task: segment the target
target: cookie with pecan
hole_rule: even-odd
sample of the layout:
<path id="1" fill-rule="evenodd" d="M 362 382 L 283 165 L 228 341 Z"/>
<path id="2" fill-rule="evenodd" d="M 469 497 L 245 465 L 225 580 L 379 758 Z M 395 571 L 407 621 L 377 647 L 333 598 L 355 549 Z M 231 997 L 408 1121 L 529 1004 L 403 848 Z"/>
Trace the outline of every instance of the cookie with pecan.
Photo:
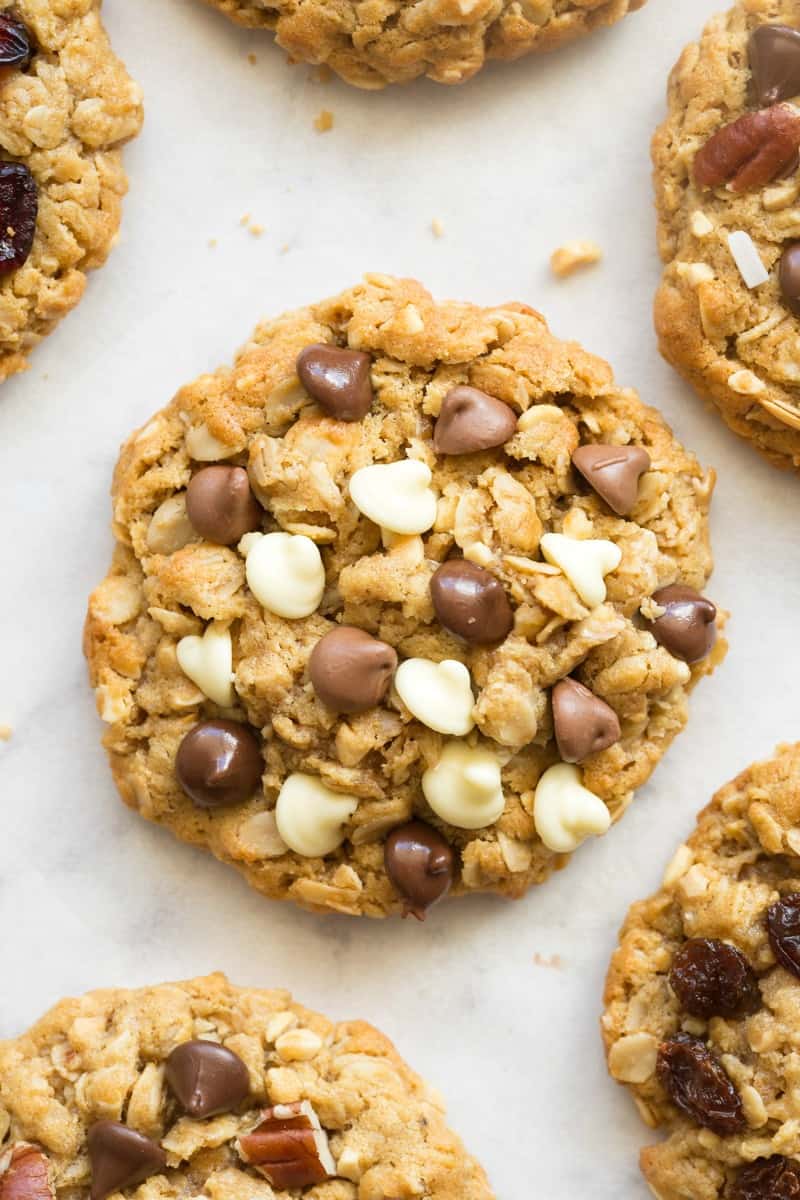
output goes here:
<path id="1" fill-rule="evenodd" d="M 641 1167 L 653 1193 L 662 1200 L 775 1200 L 796 1195 L 800 1186 L 800 1143 L 796 1079 L 797 1014 L 800 1002 L 800 746 L 781 746 L 771 760 L 753 765 L 721 790 L 699 817 L 695 831 L 677 851 L 655 896 L 631 907 L 607 978 L 603 1030 L 611 1075 L 630 1088 L 646 1124 L 665 1133 L 667 1139 L 642 1151 Z"/>
<path id="2" fill-rule="evenodd" d="M 490 59 L 512 60 L 534 51 L 546 52 L 599 28 L 609 26 L 642 7 L 646 0 L 540 0 L 530 8 L 508 0 L 439 0 L 423 5 L 401 0 L 377 8 L 309 0 L 293 3 L 281 0 L 205 0 L 233 20 L 248 27 L 273 31 L 277 44 L 287 52 L 291 60 L 326 65 L 350 84 L 373 91 L 391 83 L 404 83 L 422 75 L 444 84 L 458 84 L 470 78 Z"/>
<path id="3" fill-rule="evenodd" d="M 112 50 L 100 18 L 100 0 L 0 0 L 0 380 L 26 368 L 30 351 L 82 297 L 88 271 L 103 264 L 117 237 L 126 182 L 120 147 L 139 132 L 142 120 L 142 94 Z"/>
<path id="4" fill-rule="evenodd" d="M 215 1200 L 285 1200 L 426 1195 L 431 1200 L 494 1200 L 484 1171 L 447 1126 L 442 1102 L 406 1064 L 385 1036 L 362 1021 L 334 1023 L 297 1005 L 286 991 L 236 988 L 219 975 L 133 990 L 109 989 L 62 1001 L 24 1035 L 0 1044 L 0 1196 L 5 1200 L 104 1200 L 111 1195 L 174 1198 L 192 1194 Z"/>
<path id="5" fill-rule="evenodd" d="M 85 644 L 114 776 L 125 801 L 139 813 L 234 865 L 262 892 L 313 908 L 357 914 L 424 913 L 441 897 L 489 890 L 516 897 L 548 876 L 586 837 L 603 834 L 621 816 L 687 719 L 688 692 L 725 653 L 715 605 L 702 594 L 711 569 L 707 516 L 714 481 L 634 392 L 616 387 L 608 364 L 552 336 L 541 316 L 523 305 L 437 304 L 417 282 L 374 275 L 344 294 L 261 325 L 231 368 L 203 376 L 184 390 L 125 445 L 114 479 L 115 556 L 110 572 L 91 598 Z"/>

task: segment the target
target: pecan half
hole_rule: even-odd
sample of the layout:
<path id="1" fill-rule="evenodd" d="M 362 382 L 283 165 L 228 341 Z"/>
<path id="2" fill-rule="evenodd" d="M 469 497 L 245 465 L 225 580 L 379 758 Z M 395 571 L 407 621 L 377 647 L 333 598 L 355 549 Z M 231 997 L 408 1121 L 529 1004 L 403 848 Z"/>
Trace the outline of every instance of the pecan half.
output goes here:
<path id="1" fill-rule="evenodd" d="M 731 191 L 738 192 L 760 187 L 773 180 L 792 164 L 800 147 L 800 119 L 788 105 L 778 104 L 760 111 L 746 114 L 717 131 L 698 152 L 694 161 L 694 178 L 699 187 L 716 187 L 728 182 Z"/>
<path id="2" fill-rule="evenodd" d="M 39 1149 L 27 1143 L 17 1143 L 10 1151 L 0 1159 L 0 1200 L 54 1200 L 54 1192 L 50 1180 L 49 1160 Z"/>
<path id="3" fill-rule="evenodd" d="M 238 1139 L 237 1149 L 244 1162 L 254 1167 L 278 1190 L 301 1188 L 325 1181 L 335 1176 L 336 1168 L 329 1149 L 327 1135 L 322 1128 L 313 1106 L 307 1100 L 287 1105 L 279 1105 L 261 1112 L 256 1127 Z"/>

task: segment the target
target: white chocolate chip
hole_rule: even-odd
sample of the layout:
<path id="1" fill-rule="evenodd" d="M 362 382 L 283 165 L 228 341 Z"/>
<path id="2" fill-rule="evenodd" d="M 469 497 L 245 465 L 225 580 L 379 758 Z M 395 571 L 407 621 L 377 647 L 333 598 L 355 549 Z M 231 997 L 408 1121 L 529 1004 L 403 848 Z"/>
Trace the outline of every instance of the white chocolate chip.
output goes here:
<path id="1" fill-rule="evenodd" d="M 707 236 L 713 231 L 714 227 L 712 223 L 702 210 L 694 210 L 690 217 L 690 226 L 692 234 L 699 239 Z"/>
<path id="2" fill-rule="evenodd" d="M 708 265 L 704 263 L 686 262 L 681 262 L 676 265 L 676 270 L 679 276 L 687 281 L 691 286 L 696 287 L 705 282 L 710 282 L 714 280 L 715 276 L 713 269 Z"/>
<path id="3" fill-rule="evenodd" d="M 430 469 L 425 463 L 412 459 L 406 459 L 388 464 L 376 464 L 356 470 L 350 481 L 350 497 L 361 513 L 382 527 L 396 533 L 407 534 L 421 534 L 433 527 L 437 513 L 437 498 L 430 486 L 432 475 Z"/>
<path id="4" fill-rule="evenodd" d="M 235 455 L 238 451 L 237 447 L 227 445 L 212 435 L 204 423 L 188 430 L 185 439 L 186 449 L 190 457 L 196 461 L 205 462 L 215 462 Z"/>
<path id="5" fill-rule="evenodd" d="M 602 539 L 574 539 L 562 534 L 548 533 L 541 538 L 541 550 L 548 562 L 559 567 L 569 580 L 584 603 L 593 609 L 605 601 L 607 593 L 604 577 L 618 567 L 622 558 L 622 552 L 615 543 Z"/>
<path id="6" fill-rule="evenodd" d="M 278 831 L 284 842 L 294 851 L 304 857 L 323 857 L 337 849 L 344 840 L 344 825 L 358 807 L 358 797 L 330 789 L 317 777 L 302 773 L 294 773 L 286 779 L 279 794 L 275 811 Z"/>
<path id="7" fill-rule="evenodd" d="M 769 278 L 769 274 L 750 235 L 743 231 L 733 231 L 728 236 L 728 245 L 731 254 L 747 287 L 753 289 L 767 282 Z"/>
<path id="8" fill-rule="evenodd" d="M 469 670 L 458 660 L 445 660 L 439 663 L 421 658 L 412 658 L 401 663 L 395 675 L 394 685 L 398 695 L 410 712 L 425 725 L 440 733 L 463 736 L 474 727 L 473 711 L 474 701 Z"/>
<path id="9" fill-rule="evenodd" d="M 612 1077 L 621 1082 L 642 1084 L 655 1074 L 658 1051 L 658 1040 L 653 1036 L 644 1032 L 638 1032 L 620 1038 L 612 1046 L 609 1053 L 609 1070 Z"/>
<path id="10" fill-rule="evenodd" d="M 682 844 L 675 853 L 672 859 L 665 870 L 662 883 L 664 888 L 669 888 L 675 885 L 683 876 L 693 863 L 693 854 L 688 845 Z"/>
<path id="11" fill-rule="evenodd" d="M 202 637 L 192 635 L 184 637 L 178 642 L 176 650 L 178 664 L 185 675 L 213 702 L 227 709 L 234 704 L 232 644 L 229 628 L 212 622 L 206 628 Z"/>
<path id="12" fill-rule="evenodd" d="M 559 853 L 571 853 L 588 837 L 604 835 L 608 830 L 611 822 L 609 810 L 601 799 L 583 786 L 581 771 L 573 765 L 560 763 L 547 770 L 540 779 L 535 792 L 534 809 L 534 822 L 540 838 L 549 849 Z"/>
<path id="13" fill-rule="evenodd" d="M 422 790 L 429 805 L 441 819 L 454 826 L 465 829 L 481 829 L 494 824 L 504 812 L 505 803 L 502 788 L 500 763 L 490 751 L 483 747 L 471 747 L 462 742 L 454 741 L 446 745 L 437 764 L 425 772 L 422 779 Z"/>
<path id="14" fill-rule="evenodd" d="M 728 384 L 730 388 L 738 394 L 745 395 L 755 395 L 763 392 L 766 388 L 766 384 L 756 375 L 752 371 L 745 369 L 733 372 L 728 379 Z"/>
<path id="15" fill-rule="evenodd" d="M 272 613 L 288 619 L 298 619 L 309 615 L 316 610 L 323 596 L 325 585 L 325 571 L 319 549 L 307 536 L 275 532 L 264 535 L 256 533 L 246 534 L 239 543 L 239 550 L 246 555 L 246 574 L 248 585 L 261 604 Z"/>

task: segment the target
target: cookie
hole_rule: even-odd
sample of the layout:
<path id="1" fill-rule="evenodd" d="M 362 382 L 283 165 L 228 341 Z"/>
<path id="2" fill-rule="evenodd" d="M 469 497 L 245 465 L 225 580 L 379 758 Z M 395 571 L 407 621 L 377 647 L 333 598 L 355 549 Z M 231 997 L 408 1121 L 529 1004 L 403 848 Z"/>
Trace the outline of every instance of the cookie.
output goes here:
<path id="1" fill-rule="evenodd" d="M 138 133 L 142 120 L 141 92 L 112 51 L 100 18 L 101 0 L 0 0 L 0 231 L 0 380 L 26 368 L 29 353 L 82 298 L 88 271 L 104 264 L 119 229 L 122 198 L 128 188 L 119 147 Z"/>
<path id="2" fill-rule="evenodd" d="M 772 760 L 754 765 L 722 789 L 699 817 L 696 830 L 673 858 L 659 893 L 631 908 L 608 974 L 603 1028 L 611 1074 L 631 1088 L 644 1121 L 667 1134 L 665 1141 L 644 1150 L 640 1164 L 652 1190 L 660 1200 L 785 1200 L 800 1190 L 800 1129 L 797 1086 L 797 1035 L 800 1004 L 800 746 L 781 746 Z"/>
<path id="3" fill-rule="evenodd" d="M 551 335 L 542 316 L 522 305 L 437 304 L 417 282 L 374 275 L 342 295 L 260 325 L 233 365 L 188 386 L 124 446 L 114 480 L 115 553 L 110 573 L 90 599 L 85 644 L 114 776 L 124 801 L 138 812 L 235 866 L 263 893 L 317 909 L 378 916 L 406 910 L 420 917 L 441 896 L 491 890 L 514 897 L 549 876 L 587 836 L 603 834 L 622 813 L 686 721 L 688 690 L 723 657 L 714 604 L 701 594 L 711 569 L 707 517 L 714 479 L 677 443 L 661 417 L 615 383 L 608 364 Z"/>
<path id="4" fill-rule="evenodd" d="M 377 89 L 389 83 L 405 83 L 423 74 L 440 83 L 458 84 L 479 72 L 487 59 L 515 59 L 534 51 L 549 51 L 599 27 L 610 26 L 644 5 L 644 0 L 543 0 L 530 8 L 503 0 L 438 0 L 430 6 L 399 0 L 380 10 L 338 3 L 332 5 L 313 0 L 292 3 L 282 0 L 206 0 L 241 25 L 273 31 L 278 44 L 296 61 L 327 65 L 349 83 L 362 88 Z"/>
<path id="5" fill-rule="evenodd" d="M 796 350 L 800 313 L 800 52 L 800 0 L 745 0 L 709 22 L 700 40 L 686 49 L 669 78 L 669 115 L 652 143 L 659 222 L 659 246 L 665 269 L 654 309 L 661 351 L 704 398 L 712 400 L 729 426 L 780 467 L 800 467 L 800 375 Z"/>
<path id="6" fill-rule="evenodd" d="M 407 1066 L 386 1037 L 363 1021 L 334 1023 L 295 1004 L 287 991 L 236 988 L 218 974 L 192 981 L 131 990 L 111 989 L 61 1001 L 23 1037 L 0 1043 L 0 1197 L 4 1200 L 104 1200 L 112 1194 L 155 1200 L 198 1195 L 218 1200 L 384 1200 L 426 1196 L 432 1200 L 493 1200 L 484 1171 L 447 1126 L 441 1099 Z"/>

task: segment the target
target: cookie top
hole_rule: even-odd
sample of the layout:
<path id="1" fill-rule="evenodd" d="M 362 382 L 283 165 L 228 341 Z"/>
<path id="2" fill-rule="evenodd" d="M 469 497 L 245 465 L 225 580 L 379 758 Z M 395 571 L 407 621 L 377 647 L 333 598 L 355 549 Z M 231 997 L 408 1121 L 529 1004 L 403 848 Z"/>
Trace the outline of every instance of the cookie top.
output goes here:
<path id="1" fill-rule="evenodd" d="M 800 1193 L 800 1140 L 797 1092 L 797 1044 L 800 997 L 800 744 L 778 748 L 775 759 L 754 765 L 721 790 L 700 815 L 696 830 L 673 858 L 659 893 L 631 908 L 608 975 L 603 1026 L 611 1074 L 631 1088 L 646 1124 L 666 1131 L 667 1140 L 642 1152 L 642 1169 L 656 1196 L 666 1200 L 785 1200 Z"/>
<path id="2" fill-rule="evenodd" d="M 746 0 L 709 22 L 700 41 L 686 48 L 669 79 L 669 115 L 653 141 L 661 255 L 666 265 L 654 309 L 662 352 L 705 398 L 713 399 L 729 426 L 781 467 L 800 467 L 800 368 L 797 361 L 800 304 L 800 0 Z"/>
<path id="3" fill-rule="evenodd" d="M 126 443 L 113 480 L 116 548 L 110 574 L 91 597 L 85 643 L 114 775 L 126 804 L 239 868 L 257 889 L 313 908 L 379 915 L 407 910 L 419 916 L 443 894 L 490 890 L 516 897 L 564 863 L 567 854 L 620 816 L 687 719 L 687 692 L 722 657 L 713 604 L 700 594 L 711 568 L 707 515 L 714 481 L 634 392 L 616 387 L 608 364 L 551 335 L 541 315 L 519 304 L 486 309 L 460 303 L 435 303 L 419 283 L 375 275 L 340 296 L 261 325 L 231 367 L 200 377 Z"/>
<path id="4" fill-rule="evenodd" d="M 327 65 L 349 83 L 362 88 L 377 89 L 389 83 L 405 83 L 423 74 L 442 84 L 462 83 L 480 70 L 486 59 L 514 59 L 533 51 L 549 51 L 599 27 L 611 25 L 644 5 L 645 0 L 544 0 L 528 7 L 509 0 L 440 0 L 423 5 L 397 0 L 378 9 L 354 5 L 329 5 L 320 0 L 206 0 L 242 25 L 274 31 L 277 43 L 295 60 Z"/>
<path id="5" fill-rule="evenodd" d="M 28 353 L 82 297 L 88 271 L 103 264 L 117 236 L 126 181 L 119 146 L 138 133 L 142 120 L 141 92 L 112 51 L 99 14 L 102 0 L 0 0 L 0 242 L 0 380 L 26 368 Z"/>
<path id="6" fill-rule="evenodd" d="M 192 981 L 131 990 L 105 990 L 60 1002 L 23 1037 L 0 1043 L 0 1197 L 4 1200 L 104 1200 L 109 1195 L 158 1200 L 200 1195 L 213 1200 L 390 1200 L 424 1196 L 434 1200 L 493 1200 L 484 1172 L 447 1126 L 441 1099 L 407 1066 L 386 1037 L 363 1021 L 334 1023 L 295 1004 L 287 991 L 236 988 L 218 974 Z"/>

